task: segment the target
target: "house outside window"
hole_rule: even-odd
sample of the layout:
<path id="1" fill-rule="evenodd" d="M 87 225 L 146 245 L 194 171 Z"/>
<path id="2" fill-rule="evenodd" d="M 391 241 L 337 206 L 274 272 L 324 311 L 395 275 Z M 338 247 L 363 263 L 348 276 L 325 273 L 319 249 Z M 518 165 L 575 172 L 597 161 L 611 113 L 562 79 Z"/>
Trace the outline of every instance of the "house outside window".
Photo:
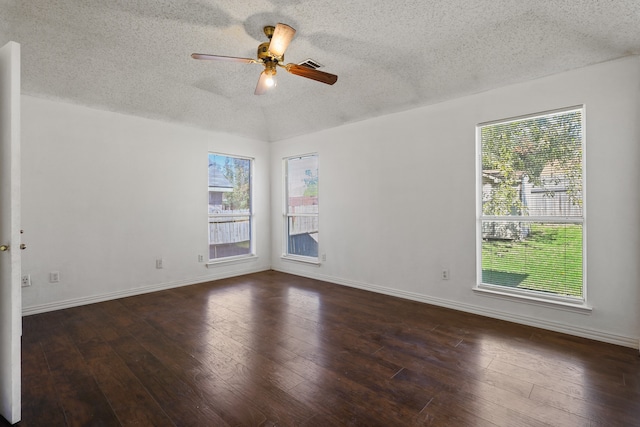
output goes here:
<path id="1" fill-rule="evenodd" d="M 584 110 L 580 107 L 480 125 L 476 128 L 479 150 L 478 221 L 478 288 L 570 303 L 583 303 L 585 299 L 584 262 L 585 256 L 584 237 L 585 233 L 583 177 L 583 152 Z"/>
<path id="2" fill-rule="evenodd" d="M 209 260 L 213 261 L 238 257 L 249 256 L 253 254 L 253 243 L 251 189 L 252 159 L 209 153 L 208 184 L 209 204 L 208 208 L 209 220 Z"/>
<path id="3" fill-rule="evenodd" d="M 316 263 L 318 259 L 319 231 L 319 207 L 318 190 L 319 186 L 318 165 L 318 154 L 312 154 L 303 156 L 284 159 L 285 166 L 286 196 L 286 204 L 284 217 L 286 234 L 285 239 L 285 256 L 302 258 Z"/>

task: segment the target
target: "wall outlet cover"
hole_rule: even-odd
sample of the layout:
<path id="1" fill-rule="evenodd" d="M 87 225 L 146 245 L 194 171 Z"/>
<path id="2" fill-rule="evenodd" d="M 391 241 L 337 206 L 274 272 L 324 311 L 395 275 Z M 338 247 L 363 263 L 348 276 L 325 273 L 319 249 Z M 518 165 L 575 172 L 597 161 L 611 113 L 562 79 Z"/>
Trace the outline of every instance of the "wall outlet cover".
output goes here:
<path id="1" fill-rule="evenodd" d="M 27 287 L 31 286 L 31 282 L 30 275 L 26 274 L 28 275 L 22 275 L 21 280 L 21 286 L 23 287 Z"/>

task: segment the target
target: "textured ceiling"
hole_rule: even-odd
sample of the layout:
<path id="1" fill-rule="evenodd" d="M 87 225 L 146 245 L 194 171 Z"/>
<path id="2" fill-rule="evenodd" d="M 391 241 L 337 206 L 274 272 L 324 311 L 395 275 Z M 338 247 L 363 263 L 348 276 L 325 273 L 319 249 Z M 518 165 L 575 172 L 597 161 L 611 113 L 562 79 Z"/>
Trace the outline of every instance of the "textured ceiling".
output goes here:
<path id="1" fill-rule="evenodd" d="M 333 0 L 298 1 L 294 0 L 217 1 L 207 0 L 0 0 L 0 43 L 14 40 L 21 44 L 23 93 L 146 117 L 182 123 L 213 130 L 273 141 L 490 89 L 612 59 L 640 53 L 640 0 L 449 0 L 445 1 Z M 311 57 L 325 66 L 322 70 L 339 75 L 337 84 L 330 86 L 279 71 L 277 88 L 264 96 L 253 96 L 261 65 L 192 60 L 189 55 L 194 52 L 254 58 L 258 44 L 266 40 L 261 27 L 285 22 L 298 30 L 286 54 L 286 62 L 299 62 Z"/>

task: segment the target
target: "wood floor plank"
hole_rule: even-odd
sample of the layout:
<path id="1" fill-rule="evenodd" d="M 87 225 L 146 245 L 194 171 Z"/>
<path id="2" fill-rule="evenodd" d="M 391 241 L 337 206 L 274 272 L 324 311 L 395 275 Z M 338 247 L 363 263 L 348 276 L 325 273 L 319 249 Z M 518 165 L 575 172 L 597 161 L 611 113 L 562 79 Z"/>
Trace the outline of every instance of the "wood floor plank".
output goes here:
<path id="1" fill-rule="evenodd" d="M 516 378 L 525 378 L 536 385 L 537 394 L 532 394 L 531 399 L 541 399 L 540 394 L 544 389 L 546 394 L 556 394 L 566 400 L 572 400 L 583 403 L 588 406 L 591 417 L 595 421 L 607 419 L 612 412 L 619 414 L 619 417 L 625 419 L 629 413 L 632 418 L 640 419 L 640 396 L 634 391 L 618 385 L 605 387 L 591 382 L 588 375 L 580 381 L 569 381 L 555 376 L 547 372 L 530 369 L 510 364 L 500 360 L 494 360 L 488 368 L 492 370 L 497 370 L 509 376 Z"/>
<path id="2" fill-rule="evenodd" d="M 67 327 L 69 335 L 80 352 L 109 403 L 122 425 L 139 425 L 170 426 L 174 425 L 163 409 L 152 397 L 147 390 L 111 347 L 103 341 L 96 328 L 92 327 L 91 322 L 84 316 L 81 321 Z"/>
<path id="3" fill-rule="evenodd" d="M 293 390 L 297 399 L 302 400 L 317 409 L 321 413 L 328 414 L 342 421 L 344 425 L 365 426 L 376 426 L 395 425 L 400 421 L 414 415 L 416 413 L 405 413 L 406 409 L 397 406 L 395 402 L 385 400 L 384 404 L 370 405 L 375 401 L 380 402 L 381 394 L 377 394 L 373 391 L 350 380 L 342 378 L 336 374 L 321 367 L 313 366 L 313 362 L 301 361 L 301 363 L 306 363 L 306 368 L 310 371 L 316 372 L 317 376 L 322 376 L 323 381 L 321 385 L 311 381 L 301 384 Z"/>
<path id="4" fill-rule="evenodd" d="M 139 344 L 131 337 L 122 336 L 110 343 L 118 355 L 127 361 L 127 366 L 143 384 L 157 402 L 164 408 L 166 412 L 175 423 L 183 423 L 189 425 L 205 425 L 209 423 L 223 426 L 228 424 L 200 398 L 200 394 L 179 378 L 170 370 L 165 368 L 161 362 Z"/>
<path id="5" fill-rule="evenodd" d="M 300 427 L 341 427 L 345 425 L 345 423 L 330 415 L 326 414 L 316 414 L 311 417 L 303 421 L 300 425 Z"/>
<path id="6" fill-rule="evenodd" d="M 100 425 L 114 426 L 120 424 L 116 416 L 105 397 L 100 390 L 94 378 L 84 370 L 83 371 L 72 372 L 68 370 L 65 373 L 57 372 L 53 374 L 54 384 L 56 392 L 59 397 L 65 416 L 68 425 L 73 426 Z"/>
<path id="7" fill-rule="evenodd" d="M 459 425 L 478 426 L 523 427 L 542 427 L 551 425 L 535 419 L 523 413 L 483 399 L 479 399 L 473 395 L 459 391 L 455 393 L 444 391 L 430 403 L 424 412 L 432 414 L 434 420 L 430 425 L 441 426 L 455 426 Z"/>
<path id="8" fill-rule="evenodd" d="M 22 367 L 22 376 L 25 377 L 46 377 L 49 373 L 49 369 L 43 348 L 39 340 L 28 339 L 24 339 L 22 345 L 22 359 L 21 363 Z"/>
<path id="9" fill-rule="evenodd" d="M 48 426 L 52 427 L 67 426 L 64 410 L 59 400 L 53 377 L 47 373 L 42 374 L 23 376 L 22 381 L 23 392 L 22 395 L 22 410 L 23 414 L 28 414 L 19 425 L 22 427 L 35 426 Z"/>
<path id="10" fill-rule="evenodd" d="M 399 426 L 640 426 L 640 359 L 634 350 L 519 325 L 273 271 L 268 271 L 23 318 L 23 426 L 119 425 L 198 426 Z"/>
<path id="11" fill-rule="evenodd" d="M 165 375 L 170 375 L 174 381 L 181 385 L 186 390 L 180 391 L 181 397 L 198 392 L 198 398 L 192 397 L 196 404 L 197 409 L 206 413 L 215 413 L 214 419 L 218 418 L 231 425 L 258 425 L 266 420 L 266 416 L 249 401 L 239 396 L 239 392 L 233 389 L 218 374 L 218 365 L 207 365 L 201 362 L 176 344 L 172 342 L 144 322 L 131 324 L 127 331 L 136 341 L 139 346 L 162 367 Z M 112 339 L 119 340 L 123 335 L 111 334 Z M 171 418 L 177 422 L 174 414 Z M 121 318 L 127 317 L 120 313 Z"/>

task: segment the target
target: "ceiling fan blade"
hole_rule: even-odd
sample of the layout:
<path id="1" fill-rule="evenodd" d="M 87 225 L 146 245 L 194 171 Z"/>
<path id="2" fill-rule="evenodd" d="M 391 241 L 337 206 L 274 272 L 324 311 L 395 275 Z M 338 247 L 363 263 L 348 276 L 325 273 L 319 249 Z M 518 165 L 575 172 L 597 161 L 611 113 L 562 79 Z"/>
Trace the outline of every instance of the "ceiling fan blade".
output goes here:
<path id="1" fill-rule="evenodd" d="M 271 54 L 277 57 L 281 57 L 284 53 L 296 33 L 295 29 L 285 24 L 279 23 L 276 26 L 268 49 Z"/>
<path id="2" fill-rule="evenodd" d="M 332 74 L 321 71 L 316 70 L 312 68 L 308 67 L 290 63 L 285 66 L 286 70 L 291 73 L 300 76 L 315 80 L 326 84 L 333 85 L 337 80 L 339 76 Z"/>
<path id="3" fill-rule="evenodd" d="M 194 59 L 211 60 L 215 60 L 233 62 L 250 63 L 254 63 L 258 61 L 250 58 L 245 58 L 235 57 L 216 55 L 196 53 L 192 53 L 191 56 Z"/>
<path id="4" fill-rule="evenodd" d="M 254 93 L 256 95 L 261 95 L 265 94 L 270 87 L 267 82 L 268 78 L 268 76 L 266 70 L 261 73 L 257 84 Z"/>

